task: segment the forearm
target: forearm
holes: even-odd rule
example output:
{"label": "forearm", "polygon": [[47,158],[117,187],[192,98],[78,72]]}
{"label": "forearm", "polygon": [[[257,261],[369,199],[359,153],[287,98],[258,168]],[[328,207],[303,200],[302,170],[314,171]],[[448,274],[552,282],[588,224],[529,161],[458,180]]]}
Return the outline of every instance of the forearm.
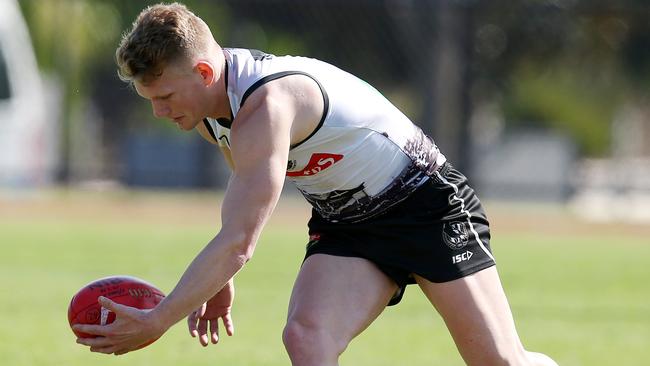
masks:
{"label": "forearm", "polygon": [[[201,251],[188,267],[175,288],[155,309],[152,315],[160,326],[166,329],[186,316],[217,293],[245,264],[252,256],[259,236],[264,225],[278,200],[282,181],[278,179],[271,180],[262,172],[246,178],[232,175],[222,206],[222,228],[218,235]],[[270,182],[261,187],[250,182]]]}
{"label": "forearm", "polygon": [[235,249],[241,247],[223,239],[223,235],[219,234],[204,248],[190,264],[174,289],[155,309],[151,314],[163,329],[167,329],[186,316],[221,290],[244,265],[249,258],[247,254]]}
{"label": "forearm", "polygon": [[[252,256],[256,243],[261,231],[279,199],[284,179],[289,146],[288,131],[276,138],[279,142],[272,144],[262,145],[244,136],[238,136],[237,130],[233,130],[232,139],[241,142],[241,146],[233,151],[231,156],[240,158],[234,159],[233,170],[222,206],[222,228],[219,233],[192,262],[173,291],[154,310],[152,316],[156,316],[159,324],[166,329],[187,315],[218,292],[244,265]],[[267,134],[280,134],[278,126],[274,129],[268,126]],[[240,130],[256,125],[239,122]]]}

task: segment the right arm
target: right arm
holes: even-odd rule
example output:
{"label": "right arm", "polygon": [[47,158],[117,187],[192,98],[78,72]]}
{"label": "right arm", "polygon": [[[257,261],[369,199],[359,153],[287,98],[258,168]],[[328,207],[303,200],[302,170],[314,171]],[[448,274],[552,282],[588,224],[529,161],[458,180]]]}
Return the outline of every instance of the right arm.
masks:
{"label": "right arm", "polygon": [[290,78],[306,78],[302,76],[291,76],[267,84],[254,92],[240,110],[233,124],[230,135],[232,148],[230,154],[233,170],[222,204],[222,229],[195,258],[185,272],[174,289],[153,310],[142,310],[114,303],[108,299],[99,300],[103,306],[117,314],[116,321],[108,325],[75,325],[75,330],[101,336],[97,338],[79,338],[78,342],[90,347],[93,352],[122,354],[133,350],[148,341],[159,337],[172,325],[191,313],[222,290],[251,257],[262,229],[278,201],[284,181],[289,150],[291,141],[302,141],[309,129],[300,123],[294,132],[295,122],[300,121],[316,127],[322,114],[323,102],[316,85],[310,80],[312,90],[317,97],[310,96],[308,88],[297,88],[300,93],[296,93]]}
{"label": "right arm", "polygon": [[291,135],[291,125],[294,117],[290,103],[283,103],[266,88],[261,88],[249,98],[238,114],[231,131],[232,148],[230,155],[234,167],[222,205],[222,228],[212,241],[203,249],[190,265],[175,288],[151,313],[167,328],[179,320],[179,315],[185,316],[190,313],[220,290],[244,265],[252,255],[258,238],[280,195],[284,180]]}
{"label": "right arm", "polygon": [[76,325],[75,330],[101,336],[97,338],[79,338],[77,342],[91,347],[91,351],[106,353],[123,354],[136,349],[145,342],[159,337],[171,326],[194,311],[224,288],[252,256],[261,231],[278,201],[284,181],[291,136],[291,125],[295,118],[295,111],[291,106],[291,100],[271,93],[265,86],[252,94],[240,111],[231,131],[233,171],[222,204],[222,226],[220,231],[192,261],[174,289],[152,310],[141,310],[116,304],[107,299],[101,300],[102,305],[117,314],[116,321],[108,325]]}
{"label": "right arm", "polygon": [[[211,342],[215,345],[219,340],[219,319],[221,319],[228,335],[231,336],[234,334],[234,323],[232,319],[231,310],[233,304],[235,293],[234,278],[231,278],[225,286],[215,295],[187,317],[188,329],[191,336],[197,338],[202,345],[206,346]],[[234,168],[231,152],[228,146],[220,143],[214,139],[204,124],[198,124],[196,129],[204,139],[214,145],[218,146],[231,172]]]}

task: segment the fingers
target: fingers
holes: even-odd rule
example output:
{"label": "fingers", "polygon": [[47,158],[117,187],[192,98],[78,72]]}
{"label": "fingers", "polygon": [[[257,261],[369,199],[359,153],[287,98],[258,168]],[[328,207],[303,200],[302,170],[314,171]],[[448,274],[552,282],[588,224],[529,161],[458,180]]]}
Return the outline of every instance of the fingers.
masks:
{"label": "fingers", "polygon": [[199,308],[197,312],[199,317],[203,317],[205,314],[207,310],[207,301],[205,304],[204,302],[200,308]]}
{"label": "fingers", "polygon": [[78,338],[77,343],[82,345],[89,346],[91,352],[120,355],[124,354],[130,351],[125,349],[120,350],[118,345],[111,345],[110,341],[103,337],[99,337],[97,338]]}
{"label": "fingers", "polygon": [[210,321],[210,335],[211,341],[213,344],[217,344],[219,340],[219,332],[218,319],[214,319]]}
{"label": "fingers", "polygon": [[199,316],[197,311],[194,311],[189,315],[187,319],[188,327],[189,332],[192,337],[197,337],[198,333],[197,327],[197,323]]}
{"label": "fingers", "polygon": [[208,320],[206,319],[199,319],[198,324],[198,334],[201,345],[206,346],[209,344],[207,329],[208,327]]}
{"label": "fingers", "polygon": [[[218,319],[214,319],[210,321],[210,339],[213,344],[217,344],[219,341],[219,328]],[[226,329],[227,336],[234,336],[234,326],[230,312],[221,318]]]}
{"label": "fingers", "polygon": [[[98,325],[84,324],[76,324],[72,327],[74,331],[89,334],[100,336],[108,336],[108,331],[106,330],[107,326]],[[89,339],[96,339],[94,338],[79,338],[84,340]]]}
{"label": "fingers", "polygon": [[226,327],[226,332],[229,336],[233,336],[234,334],[234,324],[232,320],[232,317],[230,312],[227,313],[227,314],[222,317],[222,319],[225,329]]}
{"label": "fingers", "polygon": [[127,315],[129,314],[131,308],[129,307],[115,302],[110,299],[103,296],[99,296],[101,297],[98,297],[98,302],[99,302],[101,306],[115,313],[116,313],[117,316],[118,314]]}
{"label": "fingers", "polygon": [[187,319],[188,327],[189,332],[192,337],[197,337],[200,333],[197,324],[200,320],[205,314],[207,306],[205,302],[202,306],[190,314]]}
{"label": "fingers", "polygon": [[201,345],[205,347],[210,343],[215,344],[219,343],[219,318],[221,318],[227,333],[231,337],[234,333],[234,325],[229,311],[220,317],[210,318],[205,317],[207,307],[204,303],[202,306],[190,314],[187,319],[188,330],[191,336],[198,339]]}
{"label": "fingers", "polygon": [[[132,312],[134,309],[124,305],[115,302],[101,295],[98,299],[99,304],[104,308],[115,313],[118,317],[128,317],[132,316]],[[82,324],[76,324],[72,326],[75,331],[100,336],[105,336],[109,335],[109,331],[113,327],[110,325]]]}
{"label": "fingers", "polygon": [[122,353],[117,353],[120,352],[116,350],[116,347],[112,346],[108,346],[110,347],[90,347],[90,351],[92,352],[108,354],[112,354],[114,353],[117,355],[126,353],[126,351],[122,351]]}
{"label": "fingers", "polygon": [[88,346],[92,348],[101,348],[109,346],[112,343],[104,337],[97,337],[95,338],[77,338],[76,342],[83,345]]}
{"label": "fingers", "polygon": [[90,347],[92,352],[120,355],[135,350],[149,339],[157,339],[161,334],[156,333],[158,330],[148,324],[149,319],[146,316],[146,310],[142,310],[117,303],[105,297],[99,297],[98,301],[102,308],[102,315],[105,309],[116,314],[116,320],[108,325],[84,324],[77,324],[73,325],[73,330],[78,333],[85,333],[99,336],[94,338],[78,338],[77,343]]}

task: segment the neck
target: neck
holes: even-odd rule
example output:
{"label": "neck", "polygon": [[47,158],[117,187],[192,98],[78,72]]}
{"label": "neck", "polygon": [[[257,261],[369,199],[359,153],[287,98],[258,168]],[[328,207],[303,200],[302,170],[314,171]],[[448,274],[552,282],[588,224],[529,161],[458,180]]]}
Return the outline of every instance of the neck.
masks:
{"label": "neck", "polygon": [[230,104],[226,89],[227,79],[226,64],[224,55],[221,58],[221,69],[219,73],[218,79],[214,84],[214,92],[212,95],[212,100],[215,101],[214,107],[209,114],[208,117],[216,119],[224,118],[231,119],[231,111]]}

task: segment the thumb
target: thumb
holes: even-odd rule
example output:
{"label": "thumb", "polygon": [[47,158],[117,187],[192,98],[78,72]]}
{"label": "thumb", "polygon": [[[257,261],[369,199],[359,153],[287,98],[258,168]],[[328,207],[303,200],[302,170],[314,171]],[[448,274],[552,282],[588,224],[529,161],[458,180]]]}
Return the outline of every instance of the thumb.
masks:
{"label": "thumb", "polygon": [[198,318],[199,317],[203,317],[205,314],[207,310],[207,302],[204,302],[199,309],[197,309]]}
{"label": "thumb", "polygon": [[108,298],[103,296],[99,296],[101,297],[98,297],[98,301],[101,306],[115,313],[116,315],[119,314],[127,315],[129,307],[115,302]]}

